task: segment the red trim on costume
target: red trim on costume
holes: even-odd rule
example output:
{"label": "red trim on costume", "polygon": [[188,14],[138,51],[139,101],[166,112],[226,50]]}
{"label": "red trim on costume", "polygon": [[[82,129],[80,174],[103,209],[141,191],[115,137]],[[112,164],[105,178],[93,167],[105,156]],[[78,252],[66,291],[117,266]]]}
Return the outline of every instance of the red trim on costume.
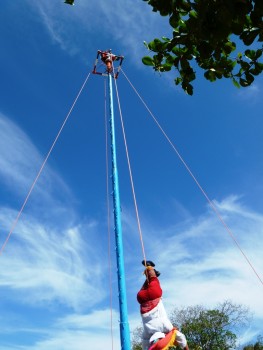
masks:
{"label": "red trim on costume", "polygon": [[141,314],[144,314],[150,311],[157,306],[161,298],[156,298],[158,299],[151,300],[141,304],[140,309]]}
{"label": "red trim on costume", "polygon": [[145,313],[148,312],[158,305],[160,299],[162,295],[162,289],[161,289],[159,281],[157,277],[151,277],[148,283],[147,279],[138,293],[137,295],[137,299],[138,301],[141,305],[141,313]]}

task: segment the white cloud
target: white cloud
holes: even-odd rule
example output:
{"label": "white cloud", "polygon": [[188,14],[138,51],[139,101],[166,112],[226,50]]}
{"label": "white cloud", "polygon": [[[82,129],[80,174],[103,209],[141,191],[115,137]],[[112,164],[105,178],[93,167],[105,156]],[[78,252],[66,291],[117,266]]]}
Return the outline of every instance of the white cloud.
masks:
{"label": "white cloud", "polygon": [[25,133],[11,121],[1,114],[0,115],[0,146],[1,150],[0,163],[0,175],[10,187],[15,188],[20,190],[29,185],[30,181],[33,176],[32,173],[39,164],[41,159],[41,157]]}
{"label": "white cloud", "polygon": [[[42,340],[29,349],[41,350],[47,348],[52,349],[83,349],[83,347],[91,348],[95,350],[109,347],[113,341],[116,349],[119,349],[119,338],[118,315],[115,310],[104,309],[102,310],[97,310],[89,314],[72,314],[58,320],[54,325],[52,330],[46,340]],[[113,321],[112,336],[111,333],[111,316]]]}
{"label": "white cloud", "polygon": [[[54,324],[50,325],[49,329],[38,329],[37,331],[40,336],[38,341],[31,345],[23,346],[9,347],[5,345],[5,349],[15,349],[39,350],[46,349],[55,350],[60,349],[64,350],[81,349],[85,348],[90,349],[99,350],[103,348],[108,348],[113,342],[115,350],[120,349],[119,328],[115,326],[111,331],[110,322],[111,310],[99,310],[90,314],[84,315],[75,315],[73,314],[65,317]],[[36,329],[24,329],[18,326],[18,332],[24,332],[25,334],[34,333]],[[112,315],[116,325],[118,315],[113,311]],[[4,349],[0,346],[0,349]]]}
{"label": "white cloud", "polygon": [[[254,316],[254,320],[246,339],[252,339],[254,332],[262,332],[260,325],[263,321],[262,284],[224,227],[209,207],[199,218],[187,216],[183,222],[173,224],[172,220],[160,230],[149,225],[146,230],[147,234],[145,238],[147,242],[147,258],[154,260],[157,264],[156,268],[161,271],[160,281],[162,285],[164,302],[168,311],[178,307],[201,304],[207,307],[214,307],[225,300],[231,300],[236,303],[249,307]],[[237,196],[230,196],[219,202],[215,202],[220,214],[228,225],[246,256],[262,279],[263,263],[262,257],[263,245],[262,239],[263,231],[263,215],[243,205],[244,199]],[[133,257],[137,259],[138,269],[132,273],[138,273],[132,280],[130,270],[127,274],[130,283],[129,288],[138,290],[143,282],[143,277],[138,284],[140,266],[139,255],[136,249]],[[134,228],[137,224],[130,222],[129,226]]]}
{"label": "white cloud", "polygon": [[[58,302],[76,309],[82,308],[86,304],[90,306],[100,302],[105,297],[105,293],[101,287],[101,267],[97,258],[91,247],[85,241],[84,236],[81,232],[87,233],[92,241],[92,237],[96,232],[97,228],[92,226],[82,226],[59,230],[59,226],[52,228],[35,221],[33,217],[28,216],[20,221],[4,253],[1,257],[1,261],[0,286],[17,292],[17,301],[41,306],[44,303],[51,303]],[[5,217],[5,212],[0,212],[0,221],[4,223]]]}
{"label": "white cloud", "polygon": [[[39,1],[37,3],[27,2],[37,10],[53,41],[59,44],[62,49],[72,54],[78,53],[82,55],[95,46],[108,43],[109,47],[97,47],[97,49],[117,49],[111,46],[114,41],[118,43],[118,50],[123,50],[126,52],[115,52],[118,54],[130,55],[131,60],[141,63],[141,58],[146,52],[143,43],[144,40],[148,41],[160,36],[166,35],[168,26],[167,19],[163,19],[160,15],[153,12],[151,7],[140,0],[134,1],[117,1],[112,7],[112,3],[103,1],[93,0],[86,2],[77,1],[75,7],[66,6],[63,2],[59,4],[53,2]],[[90,42],[89,37],[94,36],[94,34],[98,36],[98,43]]]}
{"label": "white cloud", "polygon": [[[71,195],[67,187],[59,176],[50,167],[46,166],[44,175],[40,179],[41,185],[37,185],[34,191],[35,196],[34,203],[37,209],[31,207],[30,214],[24,213],[16,226],[1,258],[0,286],[6,290],[17,291],[17,299],[30,304],[56,301],[76,309],[85,301],[92,305],[102,300],[105,294],[100,288],[101,265],[91,245],[87,245],[86,241],[87,237],[91,243],[96,239],[98,227],[97,223],[93,221],[75,224],[76,214],[73,207],[67,204]],[[0,146],[1,150],[0,161],[0,167],[1,179],[4,184],[8,184],[10,193],[16,198],[26,193],[34,178],[32,174],[37,172],[34,168],[39,167],[42,161],[42,157],[25,133],[16,125],[4,116],[0,114]],[[0,231],[1,245],[5,240],[8,233],[14,222],[18,211],[6,206],[0,207]],[[10,197],[7,204],[11,205]],[[65,199],[59,202],[59,197]],[[96,293],[96,300],[92,297]]]}
{"label": "white cloud", "polygon": [[[82,350],[83,348],[87,348],[91,349],[98,350],[111,346],[111,336],[110,332],[107,334],[102,334],[98,331],[88,332],[81,332],[75,331],[71,332],[67,331],[68,332],[59,332],[48,340],[40,341],[35,345],[31,347],[27,347],[27,349],[34,350],[42,350],[46,349],[55,350],[59,349],[66,350],[71,350],[73,349],[78,350]],[[119,340],[115,336],[114,340],[114,344],[118,344]],[[120,349],[120,346],[115,346],[116,350]]]}
{"label": "white cloud", "polygon": [[[108,333],[106,317],[109,310],[103,309],[91,310],[104,302],[108,290],[105,286],[105,257],[101,249],[93,249],[100,230],[97,221],[74,224],[74,208],[65,206],[69,218],[62,223],[58,221],[44,222],[30,214],[24,214],[16,229],[15,233],[1,258],[0,286],[10,302],[38,307],[46,305],[63,305],[78,312],[75,314],[65,315],[65,310],[51,323],[54,331],[50,332],[46,329],[36,330],[41,334],[32,346],[25,348],[34,350],[53,349],[77,350],[90,343],[95,350],[109,345],[110,339]],[[250,332],[246,336],[247,340],[259,329],[263,318],[262,287],[255,275],[223,227],[210,209],[198,218],[191,217],[188,212],[180,208],[184,220],[179,223],[170,223],[157,230],[149,222],[143,225],[146,234],[144,238],[147,242],[147,257],[153,259],[161,273],[161,281],[164,293],[164,302],[169,312],[174,306],[202,304],[212,306],[227,299],[249,306],[256,318]],[[263,271],[262,252],[262,228],[263,216],[242,204],[243,198],[231,196],[219,202],[215,202],[224,218],[247,255],[261,276]],[[136,235],[136,224],[129,210],[124,207],[123,214],[127,287],[132,330],[139,322],[139,310],[136,300],[136,293],[143,282],[139,239]],[[31,159],[26,156],[31,153],[38,162],[40,157],[34,146],[23,132],[6,118],[1,117],[2,125],[5,131],[7,148],[18,162],[10,163],[6,153],[1,154],[1,160],[8,168],[2,171],[2,180],[5,181],[14,168],[17,172],[23,168],[30,172]],[[0,210],[1,229],[6,230],[15,214],[13,210],[7,207]],[[64,183],[50,168],[42,180],[47,181],[52,188],[53,180]],[[118,314],[114,311],[115,340],[118,344]],[[23,176],[13,175],[16,182],[22,187],[28,180]],[[47,191],[46,209],[51,205],[50,210],[54,207],[52,195]],[[26,347],[15,347],[20,350]],[[175,202],[176,207],[181,206]]]}
{"label": "white cloud", "polygon": [[[10,194],[17,196],[21,196],[25,198],[37,175],[44,160],[44,156],[40,154],[29,138],[23,130],[0,112],[0,147],[1,151],[0,158],[0,179],[9,190]],[[71,198],[70,190],[60,176],[58,175],[46,164],[44,169],[41,174],[34,189],[33,194],[37,196],[41,196],[41,201],[58,206],[59,198],[62,198],[64,202],[66,197]],[[57,198],[54,197],[54,190],[56,190]],[[63,195],[59,196],[61,192]]]}
{"label": "white cloud", "polygon": [[[8,312],[3,310],[4,319],[0,318],[1,332],[4,336],[14,333],[33,335],[32,340],[25,346],[10,346],[3,341],[0,347],[10,350],[19,349],[79,349],[90,345],[95,349],[101,349],[109,344],[110,335],[106,317],[111,315],[107,310],[97,310],[88,315],[84,313],[103,302],[107,293],[105,286],[105,271],[104,263],[101,259],[101,248],[94,250],[100,228],[97,222],[91,220],[87,222],[79,219],[77,226],[75,223],[77,215],[67,200],[60,203],[61,210],[67,213],[57,221],[57,215],[51,220],[46,220],[46,213],[57,211],[58,202],[53,191],[54,184],[62,197],[71,197],[70,191],[57,174],[48,166],[42,179],[43,190],[36,189],[35,203],[42,202],[44,198],[41,208],[44,208],[45,216],[41,219],[41,214],[35,215],[38,210],[29,210],[22,215],[1,257],[0,283],[1,295],[5,295],[5,304],[10,305]],[[7,118],[1,115],[0,121],[2,126],[1,131],[3,138],[0,138],[4,145],[1,153],[0,160],[2,165],[1,180],[5,183],[11,182],[10,192],[17,196],[16,189],[21,189],[21,196],[24,187],[28,187],[30,182],[29,175],[32,170],[32,163],[41,163],[41,157],[37,150],[25,133]],[[17,213],[11,208],[6,206],[0,208],[1,236],[1,243],[4,239]],[[34,318],[29,317],[32,309],[39,310],[39,315],[46,319],[45,324],[49,324],[46,328],[40,324],[38,319],[34,326]],[[64,317],[66,310],[74,310],[83,314],[73,314]],[[118,330],[114,329],[115,342],[119,341]],[[15,305],[19,305],[22,311],[12,311]],[[114,323],[118,324],[116,312],[113,311]],[[49,315],[51,309],[56,310],[55,315]],[[20,326],[13,326],[19,320]],[[60,317],[56,320],[58,309]],[[13,177],[10,182],[10,173]]]}
{"label": "white cloud", "polygon": [[[164,302],[168,312],[174,307],[202,304],[208,307],[213,307],[218,303],[227,299],[248,306],[253,313],[255,318],[251,327],[243,336],[241,341],[248,341],[259,332],[263,317],[262,310],[262,287],[222,226],[209,210],[198,218],[185,221],[185,227],[183,224],[164,227],[164,232],[159,232],[160,236],[153,234],[154,228],[149,228],[152,243],[148,247],[148,256],[154,259],[162,273],[160,278],[164,293]],[[57,298],[62,302],[66,300],[71,306],[79,299],[78,309],[82,313],[66,315],[55,320],[52,326],[52,332],[43,331],[44,337],[26,349],[39,350],[46,348],[53,349],[57,348],[66,350],[79,349],[84,346],[92,346],[96,350],[109,345],[111,341],[109,326],[110,309],[98,309],[87,313],[83,312],[83,305],[92,304],[95,295],[97,300],[101,275],[98,273],[98,281],[89,280],[78,288],[78,276],[82,281],[81,272],[85,275],[87,267],[93,264],[93,258],[84,265],[81,236],[77,229],[71,231],[60,242],[60,248],[51,240],[51,247],[48,242],[49,235],[45,232],[40,233],[40,243],[41,249],[35,244],[31,236],[25,238],[29,243],[31,255],[36,248],[35,254],[40,258],[40,265],[35,269],[42,272],[41,268],[48,255],[50,260],[46,268],[50,271],[57,269],[58,274],[48,280],[43,276],[45,282],[55,293]],[[241,204],[237,197],[232,196],[217,204],[223,216],[231,223],[232,230],[238,235],[243,228],[243,222],[247,221],[248,230],[242,240],[242,244],[248,255],[254,262],[259,272],[263,269],[261,258],[254,260],[255,256],[261,256],[262,242],[259,238],[262,225],[262,216]],[[137,281],[142,269],[139,259],[139,252],[131,250],[126,251],[125,261],[131,262],[126,266],[127,278],[127,288],[129,296],[129,314],[131,331],[140,323],[139,309],[135,299],[136,293],[143,281]],[[114,342],[119,345],[118,324],[118,313],[113,309],[114,329]],[[130,240],[133,240],[135,232],[133,218],[125,214],[125,225],[132,228]],[[67,295],[67,284],[71,285],[76,284],[72,291],[72,295]],[[24,276],[22,258],[18,261],[22,266],[22,276]],[[5,269],[12,263],[11,259],[5,264]],[[68,263],[70,255],[74,268]],[[21,291],[25,286],[17,282]],[[96,287],[96,291],[90,289],[90,284]],[[75,276],[76,280],[72,281],[70,274]],[[27,286],[34,291],[34,285]],[[91,299],[86,295],[85,291],[91,295]],[[87,253],[87,244],[83,250]],[[64,293],[57,293],[61,288]],[[84,297],[80,294],[84,292]]]}
{"label": "white cloud", "polygon": [[96,310],[89,314],[74,314],[68,315],[61,319],[57,320],[56,325],[59,328],[63,329],[67,328],[88,330],[89,329],[99,329],[100,331],[104,330],[108,330],[110,328],[110,324],[111,312],[112,314],[112,318],[115,323],[114,329],[116,326],[116,322],[119,316],[115,310],[105,309],[101,310]]}
{"label": "white cloud", "polygon": [[[176,227],[164,228],[165,234],[159,239],[155,235],[155,248],[153,245],[149,256],[154,256],[158,263],[157,267],[162,273],[160,278],[164,293],[164,302],[168,310],[178,307],[201,304],[207,307],[213,307],[220,302],[227,300],[249,307],[254,316],[253,326],[247,337],[252,337],[255,330],[261,331],[259,326],[263,321],[263,313],[262,284],[255,274],[246,260],[217,218],[209,209],[206,214],[198,219],[194,219],[191,223],[187,222],[183,230],[178,231]],[[263,244],[262,240],[263,230],[262,221],[263,215],[247,208],[238,201],[238,197],[231,196],[216,204],[222,215],[230,227],[242,249],[262,280],[263,263],[262,258]]]}

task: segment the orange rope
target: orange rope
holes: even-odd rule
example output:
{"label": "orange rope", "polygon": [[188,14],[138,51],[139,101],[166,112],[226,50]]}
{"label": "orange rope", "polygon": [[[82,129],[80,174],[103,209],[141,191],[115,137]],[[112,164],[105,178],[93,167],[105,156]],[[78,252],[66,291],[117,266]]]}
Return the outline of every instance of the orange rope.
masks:
{"label": "orange rope", "polygon": [[[116,79],[115,80],[115,85],[117,98],[120,116],[121,123],[126,153],[127,160],[131,185],[134,203],[137,221],[137,225],[138,227],[143,257],[144,261],[146,261],[146,257],[144,245],[143,238],[140,221],[139,214],[136,197],[133,179],[132,173],[131,166],[128,149],[123,119],[119,96]],[[146,262],[145,265],[146,267]]]}
{"label": "orange rope", "polygon": [[262,285],[263,285],[263,281],[257,272],[255,268],[248,258],[245,253],[242,249],[234,235],[229,227],[225,222],[215,205],[210,199],[188,166],[177,149],[163,129],[145,102],[139,94],[122,69],[122,71],[125,77],[147,110],[160,130],[175,152],[196,184],[199,188],[218,218],[221,222],[241,253]]}
{"label": "orange rope", "polygon": [[79,91],[67,115],[59,131],[44,160],[36,177],[32,184],[26,197],[19,212],[16,217],[7,236],[7,237],[0,250],[0,257],[3,252],[10,238],[10,237],[14,230],[23,211],[34,188],[43,170],[52,151],[64,127],[76,103],[81,93],[82,92],[91,73],[89,73]]}
{"label": "orange rope", "polygon": [[108,129],[107,124],[108,126],[107,113],[106,92],[106,79],[104,79],[104,110],[105,132],[105,147],[106,169],[106,189],[107,213],[107,217],[108,239],[108,257],[109,279],[110,301],[110,326],[111,336],[112,350],[113,350],[114,346],[113,335],[113,317],[112,294],[113,296],[112,287],[112,278],[111,257],[111,240],[110,219],[110,206],[109,185],[109,175],[108,168],[109,170],[108,151]]}

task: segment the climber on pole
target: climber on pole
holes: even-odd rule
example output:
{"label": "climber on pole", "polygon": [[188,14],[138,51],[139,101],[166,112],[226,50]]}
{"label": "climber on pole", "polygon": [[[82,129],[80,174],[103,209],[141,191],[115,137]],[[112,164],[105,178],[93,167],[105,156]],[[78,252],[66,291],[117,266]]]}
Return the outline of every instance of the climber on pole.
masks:
{"label": "climber on pole", "polygon": [[[112,54],[111,50],[108,50],[104,51],[98,50],[96,59],[93,70],[93,74],[105,75],[110,74],[116,79],[117,79],[121,68],[122,62],[124,58],[125,57],[113,54]],[[99,59],[99,57],[105,68],[105,72],[102,72],[98,71],[97,66]],[[119,61],[119,65],[116,70],[116,72],[114,75],[114,71],[113,62],[115,61]]]}
{"label": "climber on pole", "polygon": [[144,273],[146,277],[146,280],[137,295],[137,299],[140,305],[140,311],[143,325],[142,344],[143,350],[157,350],[168,349],[167,345],[171,346],[176,345],[180,346],[184,350],[189,350],[185,336],[179,330],[175,328],[169,320],[162,302],[162,291],[158,277],[160,276],[160,272],[154,269],[155,265],[152,261],[142,261],[142,263],[145,267]]}
{"label": "climber on pole", "polygon": [[113,71],[113,61],[117,60],[120,58],[117,56],[112,54],[110,50],[99,53],[101,54],[101,59],[105,64],[107,68],[107,72],[110,73]]}

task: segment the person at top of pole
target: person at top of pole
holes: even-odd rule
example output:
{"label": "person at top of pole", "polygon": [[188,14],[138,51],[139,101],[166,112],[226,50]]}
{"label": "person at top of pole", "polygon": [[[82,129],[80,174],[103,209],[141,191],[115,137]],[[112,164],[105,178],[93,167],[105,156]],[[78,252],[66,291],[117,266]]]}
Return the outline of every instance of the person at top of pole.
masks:
{"label": "person at top of pole", "polygon": [[111,50],[107,50],[109,51],[105,51],[101,52],[101,60],[105,63],[106,67],[107,73],[112,73],[113,69],[113,61],[118,60],[119,58],[119,56],[117,56],[111,53]]}
{"label": "person at top of pole", "polygon": [[[95,74],[101,75],[105,75],[105,73],[112,76],[115,79],[117,79],[121,70],[121,66],[124,59],[124,56],[123,56],[112,54],[111,50],[108,50],[104,51],[98,50],[97,55],[92,73]],[[96,68],[99,61],[99,58],[103,64],[104,67],[106,68],[104,72],[103,72]],[[113,64],[114,61],[119,61],[119,65],[115,68]]]}
{"label": "person at top of pole", "polygon": [[[173,345],[177,345],[182,348],[180,349],[189,350],[185,336],[177,329],[171,323],[166,313],[162,300],[162,291],[158,277],[160,276],[160,272],[154,269],[155,265],[152,261],[141,261],[145,268],[144,272],[146,279],[143,285],[137,295],[137,300],[140,305],[140,311],[143,325],[142,344],[143,350],[162,350],[161,346],[165,343],[167,334],[167,343],[173,340]],[[170,335],[174,335],[171,339]]]}

